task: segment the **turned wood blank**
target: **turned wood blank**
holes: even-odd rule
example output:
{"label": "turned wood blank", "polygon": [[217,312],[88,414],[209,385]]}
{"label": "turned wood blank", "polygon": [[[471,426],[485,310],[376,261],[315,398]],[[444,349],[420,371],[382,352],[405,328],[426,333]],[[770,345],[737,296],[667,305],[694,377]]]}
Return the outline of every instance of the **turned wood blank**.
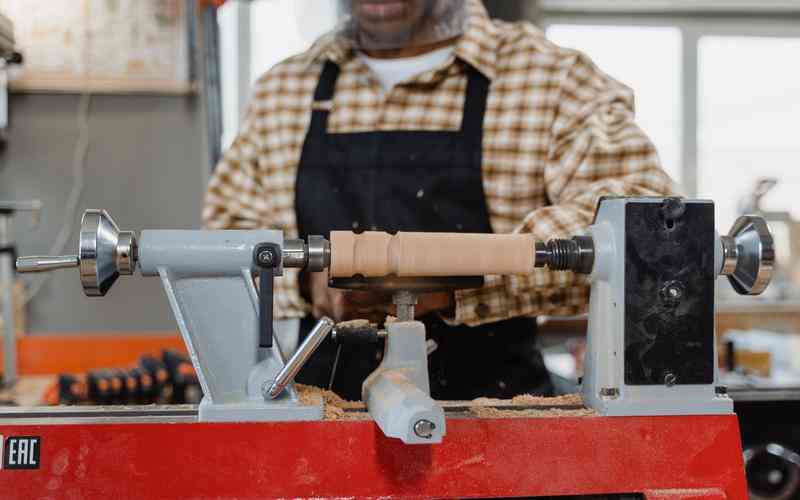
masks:
{"label": "turned wood blank", "polygon": [[330,278],[347,278],[359,275],[366,277],[382,277],[390,275],[401,277],[428,277],[527,274],[533,271],[535,258],[535,240],[532,234],[484,234],[399,232],[395,235],[381,232],[366,232],[359,234],[346,231],[332,231],[330,235],[331,251]]}

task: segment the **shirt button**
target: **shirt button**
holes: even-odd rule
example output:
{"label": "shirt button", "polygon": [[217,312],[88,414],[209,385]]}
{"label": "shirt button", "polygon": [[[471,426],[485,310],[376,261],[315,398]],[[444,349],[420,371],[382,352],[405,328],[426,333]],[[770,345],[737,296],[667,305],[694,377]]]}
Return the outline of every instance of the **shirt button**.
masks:
{"label": "shirt button", "polygon": [[489,315],[490,311],[489,306],[484,303],[479,303],[475,308],[475,313],[478,317],[483,318],[484,318]]}

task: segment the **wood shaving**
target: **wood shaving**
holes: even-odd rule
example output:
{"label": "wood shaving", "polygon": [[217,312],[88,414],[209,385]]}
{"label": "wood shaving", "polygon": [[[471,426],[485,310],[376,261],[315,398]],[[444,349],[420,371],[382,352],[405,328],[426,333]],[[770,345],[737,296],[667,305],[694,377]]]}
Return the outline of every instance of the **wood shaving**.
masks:
{"label": "wood shaving", "polygon": [[362,328],[369,327],[371,324],[369,320],[365,319],[356,319],[352,320],[337,323],[336,327],[341,328]]}
{"label": "wood shaving", "polygon": [[[578,394],[574,394],[551,397],[536,396],[527,394],[517,396],[511,399],[477,398],[469,403],[469,413],[481,418],[508,418],[531,417],[579,417],[596,415],[596,411],[584,407],[582,396]],[[559,406],[564,406],[572,408],[554,408]],[[538,406],[542,408],[534,408]]]}
{"label": "wood shaving", "polygon": [[501,409],[494,407],[474,406],[469,408],[469,413],[480,418],[519,418],[524,417],[528,418],[533,417],[583,417],[597,415],[594,410],[585,408],[577,409],[560,409],[556,408],[538,409],[527,408],[518,410],[514,409]]}
{"label": "wood shaving", "polygon": [[[302,404],[311,405],[319,404],[321,399],[324,406],[324,416],[325,420],[361,420],[370,418],[366,411],[364,403],[359,401],[347,401],[331,391],[312,386],[301,384],[295,384],[299,399]],[[349,410],[364,410],[362,411],[347,411]]]}
{"label": "wood shaving", "polygon": [[[509,399],[480,398],[467,402],[447,402],[451,404],[463,404],[468,406],[468,413],[479,418],[559,417],[582,417],[595,415],[594,410],[583,408],[583,399],[578,393],[564,396],[550,397],[543,397],[528,395],[522,395]],[[301,403],[311,405],[323,403],[325,420],[365,420],[370,419],[364,403],[360,401],[347,401],[331,391],[311,386],[300,384],[294,384]],[[553,408],[559,406],[565,406],[574,408]],[[540,406],[541,409],[531,407]],[[449,404],[444,404],[446,409]]]}
{"label": "wood shaving", "polygon": [[583,400],[581,394],[574,394],[551,397],[534,396],[529,394],[516,396],[511,399],[479,398],[471,401],[469,405],[478,406],[507,406],[511,405],[520,406],[583,406]]}

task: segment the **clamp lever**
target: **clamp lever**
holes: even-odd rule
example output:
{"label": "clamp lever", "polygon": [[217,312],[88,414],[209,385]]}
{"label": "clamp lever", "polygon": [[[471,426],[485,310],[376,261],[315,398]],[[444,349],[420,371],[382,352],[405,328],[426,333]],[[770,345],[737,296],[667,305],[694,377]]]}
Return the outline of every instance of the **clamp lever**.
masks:
{"label": "clamp lever", "polygon": [[273,322],[274,317],[273,310],[273,299],[275,270],[280,268],[282,251],[278,245],[271,243],[262,243],[255,246],[253,254],[254,265],[259,269],[259,346],[263,348],[271,348],[273,344],[274,333]]}

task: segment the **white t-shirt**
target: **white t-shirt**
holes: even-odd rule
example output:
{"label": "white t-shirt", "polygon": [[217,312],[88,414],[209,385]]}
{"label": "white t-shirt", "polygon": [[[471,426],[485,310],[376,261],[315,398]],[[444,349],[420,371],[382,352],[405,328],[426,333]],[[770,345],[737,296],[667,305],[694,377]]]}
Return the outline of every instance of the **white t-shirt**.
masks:
{"label": "white t-shirt", "polygon": [[370,57],[363,53],[359,53],[359,56],[372,71],[378,79],[385,92],[391,90],[395,85],[415,76],[443,65],[454,51],[452,45],[417,56],[405,58],[383,59]]}

